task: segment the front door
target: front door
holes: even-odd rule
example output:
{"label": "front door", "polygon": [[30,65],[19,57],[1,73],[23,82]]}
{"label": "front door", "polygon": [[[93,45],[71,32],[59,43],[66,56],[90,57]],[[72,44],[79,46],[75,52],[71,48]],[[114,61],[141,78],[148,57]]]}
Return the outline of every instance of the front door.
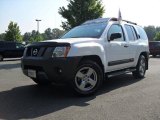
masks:
{"label": "front door", "polygon": [[108,32],[108,35],[107,36],[109,41],[111,34],[116,33],[121,33],[121,38],[115,39],[111,41],[110,40],[106,46],[106,50],[107,66],[108,66],[107,68],[107,72],[114,71],[114,70],[118,70],[122,69],[127,68],[127,67],[131,61],[134,61],[130,58],[129,57],[129,47],[128,43],[125,39],[125,34],[124,34],[122,26],[118,24],[113,24],[110,28]]}

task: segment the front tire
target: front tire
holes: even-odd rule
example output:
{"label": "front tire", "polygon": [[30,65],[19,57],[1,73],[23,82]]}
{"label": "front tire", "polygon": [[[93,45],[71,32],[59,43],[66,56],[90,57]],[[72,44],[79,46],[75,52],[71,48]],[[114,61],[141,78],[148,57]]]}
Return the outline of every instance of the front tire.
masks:
{"label": "front tire", "polygon": [[140,55],[137,66],[136,67],[136,71],[132,72],[133,76],[136,78],[144,78],[146,71],[147,62],[145,61],[147,61],[144,55]]}
{"label": "front tire", "polygon": [[84,96],[94,94],[98,89],[101,85],[104,77],[103,76],[103,71],[101,67],[95,62],[93,61],[87,61],[89,60],[81,62],[79,66],[76,71],[76,73],[74,79],[72,81],[72,85],[76,93],[80,94],[78,95],[82,95]]}

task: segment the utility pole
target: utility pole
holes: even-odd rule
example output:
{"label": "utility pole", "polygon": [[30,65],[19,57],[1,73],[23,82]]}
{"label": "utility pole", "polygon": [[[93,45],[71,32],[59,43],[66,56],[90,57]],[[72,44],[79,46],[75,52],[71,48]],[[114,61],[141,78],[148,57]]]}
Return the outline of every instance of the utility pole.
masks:
{"label": "utility pole", "polygon": [[39,22],[43,20],[37,19],[36,18],[37,26],[37,31],[39,34]]}

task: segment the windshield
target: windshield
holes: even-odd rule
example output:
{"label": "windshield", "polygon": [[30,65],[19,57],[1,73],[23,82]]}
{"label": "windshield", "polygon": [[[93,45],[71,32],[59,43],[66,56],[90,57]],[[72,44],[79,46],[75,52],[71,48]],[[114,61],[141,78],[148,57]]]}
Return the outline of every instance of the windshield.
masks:
{"label": "windshield", "polygon": [[96,23],[92,24],[88,24],[79,26],[72,29],[67,33],[63,36],[62,35],[62,39],[69,38],[99,38],[102,34],[104,30],[107,25],[107,23]]}

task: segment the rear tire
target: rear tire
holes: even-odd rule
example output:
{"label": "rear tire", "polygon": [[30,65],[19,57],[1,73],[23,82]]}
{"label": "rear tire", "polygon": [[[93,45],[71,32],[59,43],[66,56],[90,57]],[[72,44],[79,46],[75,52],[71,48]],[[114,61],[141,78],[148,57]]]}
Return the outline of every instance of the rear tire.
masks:
{"label": "rear tire", "polygon": [[145,55],[140,55],[137,66],[136,67],[136,71],[132,72],[133,76],[136,78],[144,78],[146,71],[147,62],[145,61],[147,61],[145,57],[143,56]]}
{"label": "rear tire", "polygon": [[81,62],[79,66],[76,71],[74,79],[73,79],[71,84],[73,88],[78,95],[85,96],[94,94],[99,88],[101,85],[103,81],[104,77],[103,71],[102,69],[96,62],[88,60],[84,60],[86,61]]}
{"label": "rear tire", "polygon": [[52,83],[50,81],[46,80],[41,80],[34,78],[30,78],[36,83],[38,84],[36,85],[42,85],[40,86],[46,85],[50,85]]}
{"label": "rear tire", "polygon": [[0,61],[3,61],[3,57],[4,56],[0,55]]}

